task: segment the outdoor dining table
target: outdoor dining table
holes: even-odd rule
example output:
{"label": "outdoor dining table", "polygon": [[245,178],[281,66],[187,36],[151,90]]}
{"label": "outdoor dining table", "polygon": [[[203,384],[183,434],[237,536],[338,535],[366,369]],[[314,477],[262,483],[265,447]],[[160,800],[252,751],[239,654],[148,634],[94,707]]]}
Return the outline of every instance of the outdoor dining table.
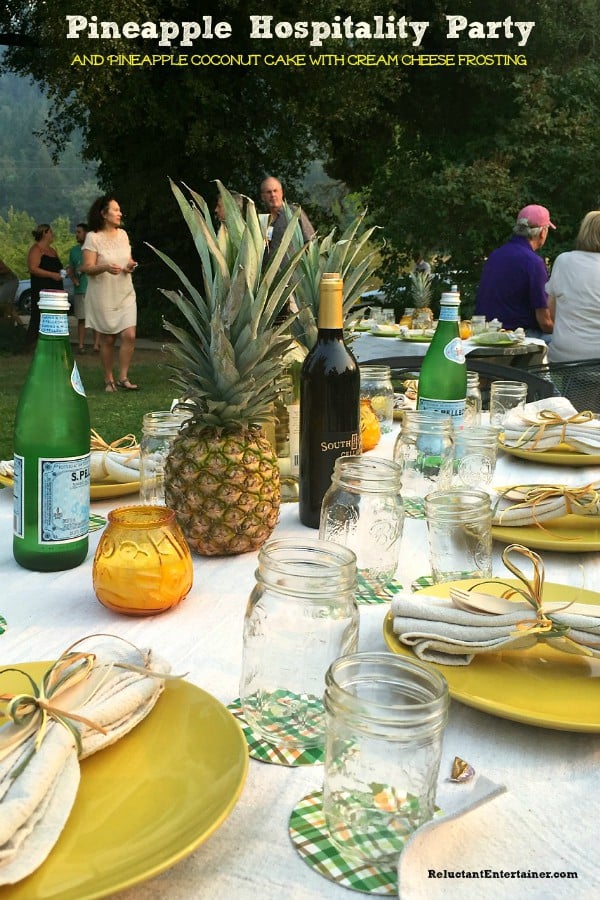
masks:
{"label": "outdoor dining table", "polygon": [[[488,346],[478,346],[469,339],[463,341],[465,354],[502,364],[525,368],[536,363],[543,363],[546,345],[542,340],[530,339],[512,344]],[[403,357],[424,356],[429,346],[427,342],[403,340],[397,337],[378,336],[366,332],[357,334],[352,343],[352,350],[359,363],[369,360],[397,357],[400,365]]]}
{"label": "outdoor dining table", "polygon": [[[506,792],[464,816],[423,833],[423,840],[414,840],[402,862],[402,898],[582,898],[600,897],[600,873],[597,862],[600,738],[600,661],[586,662],[597,687],[598,729],[585,732],[539,727],[452,701],[439,778],[448,779],[455,755],[469,762],[478,774],[506,787]],[[0,639],[0,663],[4,666],[54,657],[86,633],[114,633],[140,646],[150,646],[171,663],[172,669],[226,705],[239,695],[243,618],[257,563],[256,552],[222,559],[194,556],[194,584],[187,598],[172,611],[144,619],[121,616],[98,604],[92,585],[92,559],[101,532],[91,533],[88,559],[76,569],[51,574],[21,570],[12,557],[12,491],[0,489],[0,611],[9,625]],[[322,787],[323,769],[319,764],[293,768],[250,760],[246,783],[235,808],[208,840],[172,867],[118,893],[126,900],[186,900],[234,898],[238,900],[344,900],[351,892],[316,873],[299,857],[288,836],[289,815],[300,798]],[[564,482],[576,485],[600,479],[600,466],[577,468],[544,465],[500,454],[494,483]],[[600,553],[543,552],[547,581],[600,591]],[[406,518],[397,580],[406,588],[429,571],[425,520]],[[360,606],[359,649],[386,650],[382,629],[388,603]],[[274,537],[315,538],[317,533],[300,525],[296,503],[283,504]],[[136,503],[136,495],[93,502],[93,513],[106,515],[111,508]],[[395,432],[384,436],[374,455],[392,457]],[[500,558],[504,545],[494,541],[493,575],[507,575]],[[120,835],[118,811],[106,810],[106,829]],[[169,771],[165,771],[164,782],[151,786],[157,792],[168,791]],[[186,737],[184,720],[180,732],[172,735],[174,746]],[[11,899],[11,887],[0,888],[0,900]],[[78,862],[93,871],[94,858]],[[135,783],[136,769],[133,764],[128,776]]]}

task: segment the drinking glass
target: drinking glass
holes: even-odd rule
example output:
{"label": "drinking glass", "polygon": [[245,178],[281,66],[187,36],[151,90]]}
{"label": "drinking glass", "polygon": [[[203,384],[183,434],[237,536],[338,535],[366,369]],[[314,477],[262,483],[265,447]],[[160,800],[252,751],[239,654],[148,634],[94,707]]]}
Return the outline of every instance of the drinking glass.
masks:
{"label": "drinking glass", "polygon": [[364,863],[386,864],[395,861],[411,834],[433,816],[443,734],[448,714],[448,688],[444,677],[430,666],[386,652],[369,652],[349,655],[335,661],[327,671],[324,701],[326,712],[326,749],[323,797],[323,810],[330,838],[343,855]]}
{"label": "drinking glass", "polygon": [[386,587],[396,574],[399,560],[404,518],[403,501],[401,495],[401,469],[395,462],[366,455],[357,457],[341,457],[336,460],[331,485],[323,499],[320,522],[320,539],[337,543],[350,548],[356,554],[358,574],[363,577],[357,590],[369,596],[370,591]]}
{"label": "drinking glass", "polygon": [[505,381],[500,380],[492,382],[490,389],[490,424],[502,426],[507,415],[511,410],[524,407],[527,397],[527,384],[519,381]]}
{"label": "drinking glass", "polygon": [[392,430],[393,422],[394,391],[391,376],[391,369],[389,365],[359,365],[360,375],[360,397],[369,399],[379,421],[382,433],[387,433]]}
{"label": "drinking glass", "polygon": [[496,468],[498,441],[500,430],[497,426],[474,426],[456,431],[454,439],[454,471],[453,486],[460,487],[470,487],[485,489],[491,482]]}
{"label": "drinking glass", "polygon": [[490,497],[486,492],[462,488],[452,488],[448,490],[432,492],[425,499],[425,514],[427,525],[431,569],[434,583],[458,580],[466,578],[490,578],[492,574],[492,536],[491,532],[492,514]]}
{"label": "drinking glass", "polygon": [[423,498],[433,490],[451,487],[453,473],[454,443],[454,431],[451,418],[441,414],[406,410],[403,415],[401,429],[394,446],[394,460],[400,466],[402,481],[402,494],[407,515],[414,516],[422,515]]}
{"label": "drinking glass", "polygon": [[359,616],[356,598],[356,556],[349,548],[319,540],[284,539],[267,542],[259,552],[256,582],[249,599],[244,620],[242,669],[240,684],[240,696],[245,718],[252,730],[264,740],[278,746],[303,748],[324,746],[325,720],[323,702],[324,677],[329,665],[338,657],[357,650]]}

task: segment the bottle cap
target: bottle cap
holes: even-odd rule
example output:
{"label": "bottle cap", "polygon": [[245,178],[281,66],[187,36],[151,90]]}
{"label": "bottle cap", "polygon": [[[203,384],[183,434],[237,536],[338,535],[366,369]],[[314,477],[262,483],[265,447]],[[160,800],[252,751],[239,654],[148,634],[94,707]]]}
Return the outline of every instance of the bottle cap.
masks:
{"label": "bottle cap", "polygon": [[40,292],[39,302],[38,305],[41,310],[68,311],[70,305],[67,292],[60,290],[45,290]]}

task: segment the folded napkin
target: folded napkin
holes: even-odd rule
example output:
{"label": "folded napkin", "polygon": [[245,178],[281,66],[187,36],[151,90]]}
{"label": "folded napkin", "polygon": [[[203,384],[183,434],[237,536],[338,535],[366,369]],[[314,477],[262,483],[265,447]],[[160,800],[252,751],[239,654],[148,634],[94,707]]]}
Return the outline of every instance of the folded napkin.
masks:
{"label": "folded napkin", "polygon": [[600,452],[600,422],[591,411],[578,412],[568,399],[561,397],[552,397],[526,404],[523,408],[514,409],[508,412],[503,425],[504,430],[503,443],[507,446],[538,452],[543,452],[564,444],[581,453],[595,454]]}
{"label": "folded napkin", "polygon": [[571,514],[586,516],[600,516],[600,483],[590,483],[580,487],[548,484],[521,484],[497,489],[498,496],[492,506],[493,524],[504,526],[529,526],[533,524],[539,525],[543,522]]}
{"label": "folded napkin", "polygon": [[87,650],[80,641],[76,652],[71,647],[46,674],[39,688],[23,679],[24,693],[14,696],[0,695],[12,719],[0,729],[0,884],[11,884],[27,876],[43,862],[56,842],[75,802],[79,781],[79,760],[113,743],[129,731],[150,712],[164,687],[164,674],[170,669],[167,663],[154,657],[149,650],[141,651],[126,642],[104,636],[85,639]]}
{"label": "folded napkin", "polygon": [[[458,608],[457,603],[463,603],[459,590],[449,599],[421,595],[417,597],[402,593],[395,596],[391,604],[394,632],[405,646],[410,647],[421,660],[447,665],[468,665],[476,655],[531,647],[541,640],[561,651],[600,658],[600,616],[583,614],[578,606],[571,611],[567,602],[561,611],[553,605],[551,612],[543,606],[543,564],[540,557],[532,551],[519,545],[513,544],[504,549],[503,559],[506,565],[525,585],[525,590],[510,590],[510,594],[519,593],[526,601],[514,604],[516,609],[507,612],[495,612],[497,597],[490,597],[487,609],[484,594],[470,594],[474,601],[469,608]],[[509,559],[510,554],[516,552],[525,556],[534,564],[534,576],[529,580]]]}

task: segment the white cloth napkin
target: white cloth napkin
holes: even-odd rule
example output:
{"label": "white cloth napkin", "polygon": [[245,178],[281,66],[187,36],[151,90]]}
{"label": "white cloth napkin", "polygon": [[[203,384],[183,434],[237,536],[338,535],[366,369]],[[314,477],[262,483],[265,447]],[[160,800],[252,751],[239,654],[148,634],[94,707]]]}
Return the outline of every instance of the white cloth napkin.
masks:
{"label": "white cloth napkin", "polygon": [[[504,431],[503,442],[506,446],[539,452],[554,449],[562,443],[581,453],[595,454],[600,452],[600,420],[596,418],[583,422],[567,422],[571,417],[576,416],[578,412],[568,399],[561,397],[552,397],[526,404],[523,408],[514,409],[508,412],[503,425]],[[544,417],[543,413],[551,413],[563,422],[553,422]]]}
{"label": "white cloth napkin", "polygon": [[[49,854],[61,832],[74,804],[79,783],[79,760],[74,736],[66,727],[52,720],[37,751],[33,752],[36,733],[30,729],[21,730],[11,722],[0,728],[0,884],[15,883],[35,870]],[[153,657],[149,650],[141,652],[127,643],[100,638],[87,646],[97,655],[91,677],[59,694],[53,704],[62,710],[68,710],[104,727],[107,734],[71,719],[80,732],[83,758],[113,743],[129,731],[150,712],[164,687],[164,679],[114,667],[117,662],[143,667],[164,674],[170,669],[165,661]]]}
{"label": "white cloth napkin", "polygon": [[[508,614],[492,614],[469,612],[454,607],[449,600],[421,594],[417,599],[406,593],[400,593],[392,599],[393,630],[403,644],[412,649],[416,656],[424,661],[448,665],[468,665],[476,655],[527,648],[536,644],[540,634],[519,630],[518,626],[526,620],[535,625],[536,617],[532,607],[531,614],[521,608]],[[584,644],[591,654],[600,658],[600,618],[566,613],[552,613],[553,622],[569,627],[569,637],[577,643]],[[545,642],[568,652],[568,645],[563,638],[545,636]],[[596,650],[589,646],[593,641],[597,644]]]}

